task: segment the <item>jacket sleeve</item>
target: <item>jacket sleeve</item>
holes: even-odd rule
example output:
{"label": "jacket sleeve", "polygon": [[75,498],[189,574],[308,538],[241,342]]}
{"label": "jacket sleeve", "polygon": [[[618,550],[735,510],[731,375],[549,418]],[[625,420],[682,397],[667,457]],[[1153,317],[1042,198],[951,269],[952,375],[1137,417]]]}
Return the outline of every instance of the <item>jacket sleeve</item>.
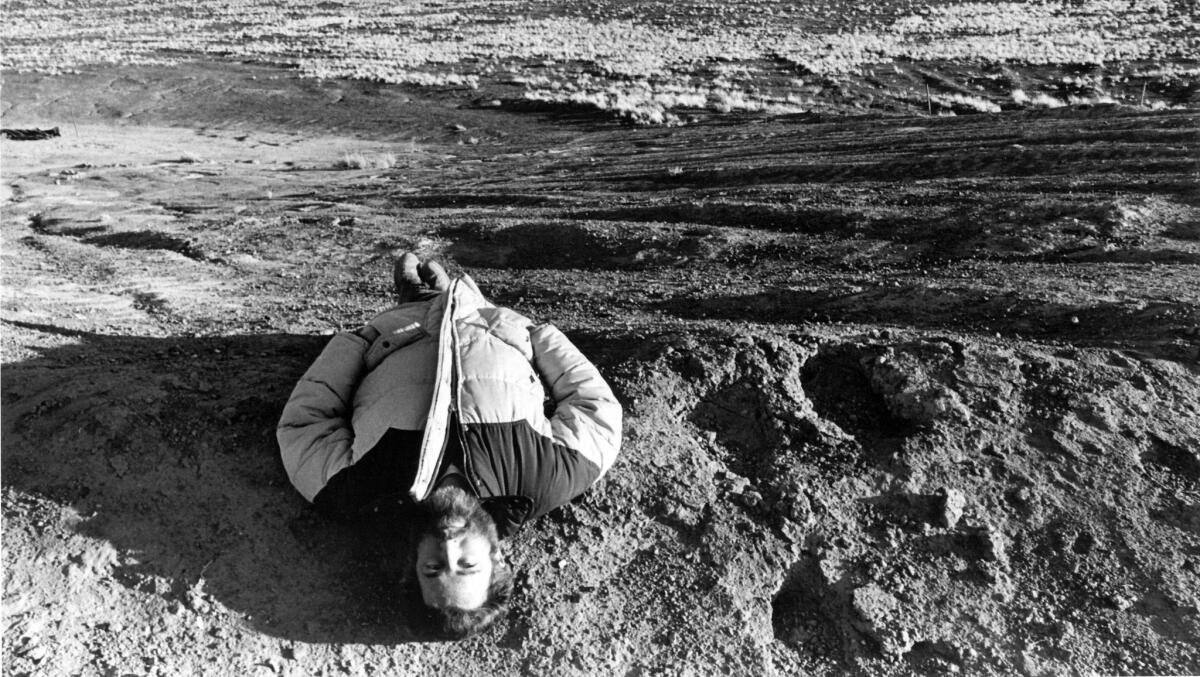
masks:
{"label": "jacket sleeve", "polygon": [[598,468],[597,479],[605,474],[615,460],[621,444],[622,410],[612,391],[595,367],[569,340],[561,331],[551,325],[543,324],[532,327],[530,331],[535,366],[549,387],[556,406],[550,424],[554,443],[581,455]]}
{"label": "jacket sleeve", "polygon": [[354,393],[365,372],[363,355],[368,346],[364,339],[349,333],[341,333],[334,336],[297,384],[284,408],[276,431],[283,463],[290,480],[305,498],[311,501],[334,475],[351,464],[354,435],[351,423]]}

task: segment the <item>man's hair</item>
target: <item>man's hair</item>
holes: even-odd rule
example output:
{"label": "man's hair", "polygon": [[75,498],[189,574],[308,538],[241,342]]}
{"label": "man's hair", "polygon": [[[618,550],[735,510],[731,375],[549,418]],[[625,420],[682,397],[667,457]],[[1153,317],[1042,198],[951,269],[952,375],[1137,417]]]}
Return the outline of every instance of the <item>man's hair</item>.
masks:
{"label": "man's hair", "polygon": [[436,608],[425,605],[417,580],[414,557],[411,567],[413,584],[410,591],[415,607],[423,610],[422,634],[431,635],[430,639],[460,640],[482,633],[507,614],[513,587],[513,572],[507,565],[501,549],[495,522],[476,497],[459,489],[446,490],[438,489],[417,505],[417,514],[413,524],[413,547],[425,535],[437,535],[449,529],[448,524],[459,519],[466,519],[466,529],[485,536],[491,545],[492,575],[484,604],[474,609],[463,609],[454,607]]}

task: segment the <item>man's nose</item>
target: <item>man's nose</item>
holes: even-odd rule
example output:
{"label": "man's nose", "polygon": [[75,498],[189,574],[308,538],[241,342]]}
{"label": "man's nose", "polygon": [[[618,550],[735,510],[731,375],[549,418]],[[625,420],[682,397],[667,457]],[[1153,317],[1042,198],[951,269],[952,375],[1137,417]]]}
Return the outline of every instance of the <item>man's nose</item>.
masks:
{"label": "man's nose", "polygon": [[449,571],[453,572],[459,569],[458,563],[461,558],[462,552],[462,541],[461,537],[455,537],[440,541],[439,546],[440,554],[444,557]]}

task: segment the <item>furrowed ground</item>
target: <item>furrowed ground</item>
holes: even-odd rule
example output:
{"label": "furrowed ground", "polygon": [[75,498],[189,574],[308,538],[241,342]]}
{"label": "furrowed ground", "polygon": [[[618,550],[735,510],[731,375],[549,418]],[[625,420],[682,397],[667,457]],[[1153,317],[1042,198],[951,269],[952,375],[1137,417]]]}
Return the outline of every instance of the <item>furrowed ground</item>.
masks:
{"label": "furrowed ground", "polygon": [[[944,6],[622,3],[437,6],[251,3],[222,10],[122,5],[86,25],[79,4],[60,10],[7,2],[3,127],[59,127],[58,139],[2,142],[4,670],[12,674],[719,674],[1200,673],[1200,248],[1194,19],[1180,3]],[[354,327],[389,303],[390,256],[410,248],[470,274],[493,300],[561,326],[601,368],[627,409],[626,445],[616,467],[595,490],[523,531],[510,545],[519,580],[513,613],[494,633],[459,644],[414,643],[392,584],[400,562],[393,524],[348,528],[319,519],[285,481],[272,430],[288,391],[333,330]],[[1108,50],[1098,61],[1076,60],[1076,49]],[[842,65],[813,61],[837,44]]]}

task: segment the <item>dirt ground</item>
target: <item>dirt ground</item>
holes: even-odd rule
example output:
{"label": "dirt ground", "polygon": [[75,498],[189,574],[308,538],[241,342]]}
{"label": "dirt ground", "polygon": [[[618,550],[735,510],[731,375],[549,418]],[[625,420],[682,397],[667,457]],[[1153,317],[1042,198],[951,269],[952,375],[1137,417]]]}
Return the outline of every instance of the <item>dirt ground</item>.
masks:
{"label": "dirt ground", "polygon": [[[1200,669],[1200,199],[1195,85],[1178,81],[1164,110],[1114,103],[950,117],[921,115],[921,104],[865,113],[857,94],[802,115],[704,114],[682,127],[634,126],[590,108],[479,104],[480,92],[304,77],[292,69],[213,60],[163,66],[92,67],[57,75],[3,74],[3,127],[59,127],[58,139],[0,142],[2,197],[4,673],[16,675],[249,675],[528,674],[607,675],[1197,674]],[[349,528],[320,519],[285,480],[272,430],[291,387],[333,331],[355,327],[389,303],[390,256],[407,248],[470,273],[493,300],[559,326],[597,362],[627,409],[626,443],[614,470],[587,495],[525,529],[510,545],[518,577],[513,613],[493,633],[458,644],[414,642],[395,596],[396,537],[387,523]]]}

